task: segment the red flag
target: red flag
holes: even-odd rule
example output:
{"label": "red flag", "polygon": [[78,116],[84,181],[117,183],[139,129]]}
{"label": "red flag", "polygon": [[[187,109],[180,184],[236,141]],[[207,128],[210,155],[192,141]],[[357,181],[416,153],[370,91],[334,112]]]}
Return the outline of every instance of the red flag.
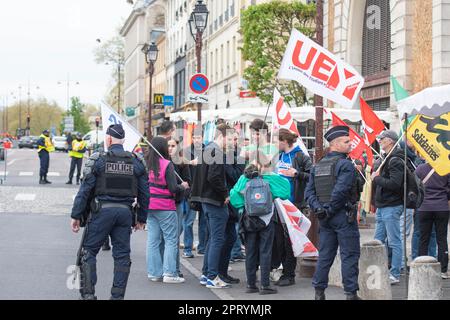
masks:
{"label": "red flag", "polygon": [[376,139],[376,138],[381,132],[385,130],[385,125],[378,117],[362,97],[360,97],[360,106],[362,121],[362,125],[365,136],[365,141],[366,145],[370,146]]}
{"label": "red flag", "polygon": [[335,126],[341,125],[349,127],[349,134],[352,146],[352,150],[349,154],[349,156],[353,159],[359,159],[362,155],[364,151],[366,148],[366,146],[362,138],[350,127],[345,122],[332,112],[331,111],[332,117],[332,125]]}
{"label": "red flag", "polygon": [[369,146],[366,150],[367,158],[368,165],[373,168],[373,165],[374,159],[372,150]]}

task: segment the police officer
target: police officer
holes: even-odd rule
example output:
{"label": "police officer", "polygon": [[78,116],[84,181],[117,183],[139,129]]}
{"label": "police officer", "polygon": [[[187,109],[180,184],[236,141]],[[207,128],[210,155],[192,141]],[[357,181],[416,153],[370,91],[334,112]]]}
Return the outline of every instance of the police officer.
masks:
{"label": "police officer", "polygon": [[[90,157],[85,166],[82,183],[73,205],[71,226],[74,233],[80,230],[80,220],[85,210],[86,206],[91,205],[91,216],[88,220],[87,231],[83,245],[84,254],[82,260],[81,271],[84,284],[80,290],[82,299],[89,300],[95,300],[95,285],[97,280],[96,269],[96,257],[105,239],[109,234],[112,240],[114,264],[114,273],[113,286],[111,290],[111,300],[118,300],[124,298],[131,265],[130,254],[130,237],[132,225],[132,205],[136,197],[138,205],[137,220],[134,230],[142,230],[145,226],[149,201],[149,194],[148,175],[144,159],[139,155],[124,151],[123,146],[125,135],[122,125],[111,125],[107,130],[105,140],[108,153],[95,153]],[[92,193],[95,197],[92,202],[88,203],[88,199]]]}
{"label": "police officer", "polygon": [[49,130],[44,130],[37,141],[39,158],[40,158],[40,177],[39,184],[51,184],[51,182],[47,180],[47,176],[49,167],[49,163],[50,159],[49,154],[55,151],[55,149],[50,138],[50,134]]}
{"label": "police officer", "polygon": [[357,294],[358,288],[358,265],[360,254],[360,237],[356,219],[356,203],[357,199],[356,182],[356,171],[352,163],[348,158],[348,154],[351,150],[348,126],[338,126],[331,128],[324,136],[330,144],[330,152],[313,167],[305,193],[305,197],[310,207],[318,216],[320,228],[319,259],[313,279],[316,300],[325,300],[325,289],[327,288],[329,271],[335,258],[339,245],[342,264],[342,277],[347,300],[360,300]]}
{"label": "police officer", "polygon": [[76,184],[79,185],[80,181],[83,158],[87,146],[86,142],[82,140],[81,133],[76,133],[76,140],[73,140],[71,148],[69,152],[69,155],[71,159],[71,163],[69,175],[69,180],[65,183],[71,185],[75,169],[76,166],[77,170]]}

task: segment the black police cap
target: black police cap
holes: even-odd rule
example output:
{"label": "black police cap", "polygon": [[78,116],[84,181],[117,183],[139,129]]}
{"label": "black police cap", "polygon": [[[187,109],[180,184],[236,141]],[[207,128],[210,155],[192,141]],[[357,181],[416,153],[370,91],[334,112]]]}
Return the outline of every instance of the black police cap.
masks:
{"label": "black police cap", "polygon": [[327,141],[330,142],[335,139],[341,137],[345,136],[349,136],[349,127],[347,126],[337,126],[333,127],[326,132],[324,136]]}
{"label": "black police cap", "polygon": [[118,139],[124,139],[125,137],[125,132],[121,124],[116,124],[108,127],[106,134]]}

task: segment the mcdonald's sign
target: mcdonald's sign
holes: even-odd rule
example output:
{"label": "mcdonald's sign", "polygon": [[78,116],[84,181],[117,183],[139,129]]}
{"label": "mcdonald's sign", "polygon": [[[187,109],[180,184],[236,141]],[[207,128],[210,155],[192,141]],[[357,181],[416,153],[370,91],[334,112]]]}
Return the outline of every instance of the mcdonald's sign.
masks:
{"label": "mcdonald's sign", "polygon": [[154,94],[154,98],[153,101],[154,99],[153,105],[158,105],[163,106],[164,104],[164,94]]}

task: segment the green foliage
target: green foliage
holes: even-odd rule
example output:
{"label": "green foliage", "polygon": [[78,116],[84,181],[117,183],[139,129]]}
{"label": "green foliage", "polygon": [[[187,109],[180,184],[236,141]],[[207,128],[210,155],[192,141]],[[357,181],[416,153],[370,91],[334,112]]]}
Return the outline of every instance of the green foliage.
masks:
{"label": "green foliage", "polygon": [[266,3],[250,6],[242,12],[243,58],[252,64],[244,70],[244,77],[249,83],[249,88],[257,93],[258,97],[265,103],[272,102],[274,88],[278,89],[285,98],[286,103],[302,106],[307,101],[305,89],[296,82],[279,80],[277,76],[290,35],[292,29],[295,28],[310,38],[315,34],[314,24],[316,11],[314,4],[307,5],[298,1],[288,2],[276,0]]}
{"label": "green foliage", "polygon": [[91,130],[87,119],[84,113],[85,105],[81,103],[79,98],[77,97],[72,97],[71,100],[71,108],[67,113],[66,111],[66,116],[73,116],[74,120],[74,131],[79,132],[82,134],[84,134]]}

